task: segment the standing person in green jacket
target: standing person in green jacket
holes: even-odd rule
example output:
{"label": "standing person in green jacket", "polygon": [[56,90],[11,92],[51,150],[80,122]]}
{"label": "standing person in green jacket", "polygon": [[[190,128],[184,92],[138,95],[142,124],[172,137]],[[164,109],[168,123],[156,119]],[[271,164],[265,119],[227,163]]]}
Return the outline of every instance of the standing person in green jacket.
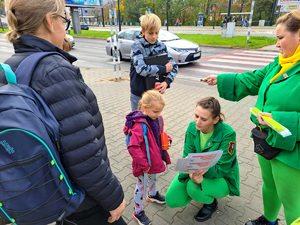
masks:
{"label": "standing person in green jacket", "polygon": [[195,121],[190,123],[187,129],[186,134],[183,153],[183,158],[187,157],[189,153],[193,153],[210,152],[222,149],[223,153],[217,164],[207,170],[199,170],[195,173],[191,174],[186,174],[180,173],[175,177],[167,191],[165,198],[167,205],[172,208],[185,206],[192,200],[205,204],[203,206],[195,217],[196,221],[202,222],[208,220],[217,208],[217,200],[226,197],[227,195],[236,196],[240,196],[239,185],[239,173],[238,164],[236,156],[236,133],[231,127],[223,122],[224,115],[221,112],[221,108],[218,100],[213,97],[208,97],[200,100],[196,106],[194,118]]}
{"label": "standing person in green jacket", "polygon": [[[239,74],[221,74],[217,76],[209,76],[204,80],[210,85],[217,85],[220,96],[228,100],[234,101],[238,101],[248,95],[258,95],[257,101],[255,107],[263,111],[257,117],[251,116],[253,123],[261,128],[262,132],[267,133],[266,142],[272,153],[273,148],[280,149],[280,153],[271,159],[267,159],[258,154],[258,160],[260,165],[263,182],[262,192],[263,198],[264,214],[257,219],[246,222],[245,225],[261,225],[278,224],[278,212],[283,204],[286,222],[289,225],[300,216],[300,119],[300,23],[300,9],[297,9],[279,18],[276,23],[276,35],[278,39],[276,46],[281,50],[280,57],[276,57],[274,61],[261,70]],[[293,134],[287,137],[283,137],[268,126],[260,115],[267,115],[287,128]]]}

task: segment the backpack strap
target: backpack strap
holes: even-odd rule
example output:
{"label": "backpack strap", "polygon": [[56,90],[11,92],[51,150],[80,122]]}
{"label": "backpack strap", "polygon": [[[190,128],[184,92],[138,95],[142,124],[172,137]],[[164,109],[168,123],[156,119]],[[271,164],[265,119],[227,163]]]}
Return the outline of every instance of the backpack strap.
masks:
{"label": "backpack strap", "polygon": [[149,147],[148,140],[146,134],[148,133],[147,126],[144,122],[141,122],[143,129],[143,135],[145,140],[147,155],[148,163],[151,167],[151,161]]}
{"label": "backpack strap", "polygon": [[164,127],[163,126],[164,124],[162,116],[160,116],[157,118],[159,122],[160,132],[161,133],[163,133]]}
{"label": "backpack strap", "polygon": [[17,82],[18,84],[22,84],[29,85],[31,80],[31,77],[36,67],[40,60],[47,56],[52,55],[59,55],[65,59],[67,60],[66,57],[61,54],[57,52],[37,52],[39,53],[34,53],[26,57],[20,64],[15,72],[17,78]]}

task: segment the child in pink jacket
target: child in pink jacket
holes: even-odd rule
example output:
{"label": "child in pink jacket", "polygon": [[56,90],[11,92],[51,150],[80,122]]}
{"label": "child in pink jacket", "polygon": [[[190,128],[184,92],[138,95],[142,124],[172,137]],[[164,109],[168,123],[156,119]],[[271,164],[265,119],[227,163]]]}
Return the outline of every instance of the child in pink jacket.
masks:
{"label": "child in pink jacket", "polygon": [[[129,134],[131,137],[127,148],[133,160],[132,165],[133,175],[138,178],[135,190],[134,202],[135,202],[133,217],[139,224],[144,224],[148,225],[151,224],[150,219],[146,216],[142,205],[145,191],[144,188],[144,174],[149,172],[148,183],[149,190],[148,191],[147,201],[154,202],[161,204],[165,204],[165,197],[156,190],[156,174],[165,171],[166,167],[163,161],[167,164],[171,163],[170,158],[167,151],[161,149],[161,134],[163,131],[163,120],[160,115],[165,105],[164,97],[157,91],[153,90],[149,90],[142,95],[142,98],[139,103],[138,111],[133,111],[126,116],[126,123],[124,129],[125,135]],[[147,128],[147,136],[151,163],[151,167],[148,162],[146,146],[144,136],[142,123],[146,124]],[[169,141],[168,146],[169,147],[172,139],[168,137]]]}

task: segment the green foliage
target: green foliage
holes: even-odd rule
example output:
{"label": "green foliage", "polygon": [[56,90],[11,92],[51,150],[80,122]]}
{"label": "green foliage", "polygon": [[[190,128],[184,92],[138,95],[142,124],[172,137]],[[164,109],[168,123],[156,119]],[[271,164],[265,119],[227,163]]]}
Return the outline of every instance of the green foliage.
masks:
{"label": "green foliage", "polygon": [[[197,24],[198,14],[199,12],[203,12],[206,20],[206,25],[209,24],[210,8],[213,3],[216,3],[216,21],[222,21],[225,17],[221,18],[220,13],[224,13],[228,12],[228,0],[219,0],[216,2],[212,0],[168,0],[169,9],[168,12],[169,25],[173,26],[176,22],[176,19],[179,18],[181,25],[192,25]],[[167,0],[120,0],[120,9],[121,17],[124,22],[130,22],[135,23],[139,22],[139,17],[144,14],[145,14],[148,8],[153,12],[153,5],[154,7],[154,12],[158,15],[162,22],[164,26],[164,22],[167,18],[166,14]],[[271,16],[273,0],[256,0],[255,5],[253,17],[253,21],[264,20],[268,21]],[[232,0],[231,12],[250,12],[252,0]],[[105,21],[109,21],[108,14],[108,4],[104,4]],[[240,19],[241,15],[236,17]],[[249,21],[249,15],[248,18]]]}
{"label": "green foliage", "polygon": [[144,0],[124,0],[124,17],[123,21],[132,22],[139,22],[139,19],[141,15],[145,14],[146,9],[147,11],[146,5]]}
{"label": "green foliage", "polygon": [[260,0],[256,2],[255,1],[254,14],[253,19],[258,21],[259,20],[264,20],[269,21],[269,20],[271,16],[272,8],[273,4],[273,0]]}

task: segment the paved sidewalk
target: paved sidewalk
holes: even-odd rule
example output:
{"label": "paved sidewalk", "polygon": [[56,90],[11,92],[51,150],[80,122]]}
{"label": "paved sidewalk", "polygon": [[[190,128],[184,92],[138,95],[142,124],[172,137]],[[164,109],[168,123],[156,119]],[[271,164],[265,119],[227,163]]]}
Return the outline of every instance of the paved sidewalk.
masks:
{"label": "paved sidewalk", "polygon": [[[144,206],[145,210],[153,225],[165,225],[170,224],[175,225],[192,224],[215,225],[242,225],[250,218],[255,218],[261,215],[263,211],[262,206],[261,186],[262,182],[256,155],[253,151],[252,141],[250,138],[250,131],[253,126],[249,119],[249,108],[254,105],[256,97],[247,97],[239,102],[230,102],[218,97],[217,89],[199,82],[185,80],[177,78],[165,94],[166,106],[162,113],[165,121],[165,130],[173,139],[173,144],[169,152],[172,162],[167,171],[157,176],[157,187],[163,195],[165,194],[170,183],[177,173],[173,170],[176,159],[182,157],[182,153],[185,133],[189,122],[193,120],[194,108],[197,101],[202,98],[208,96],[213,96],[219,99],[226,118],[225,122],[232,126],[237,134],[237,148],[240,171],[240,181],[241,197],[227,197],[219,200],[218,210],[213,215],[211,219],[205,222],[201,223],[195,221],[194,216],[203,205],[192,201],[188,206],[174,209],[169,208],[165,205],[159,205],[145,201]],[[138,225],[131,217],[134,205],[133,197],[136,180],[132,174],[131,169],[131,158],[126,148],[125,141],[125,137],[122,130],[125,123],[125,115],[130,112],[129,92],[129,79],[117,82],[108,80],[114,76],[113,70],[106,70],[92,69],[88,70],[82,69],[82,73],[86,82],[96,94],[101,112],[103,117],[106,138],[111,166],[113,171],[120,181],[124,189],[127,206],[123,216],[126,222],[130,225]],[[282,210],[279,216],[281,220],[280,225],[285,225],[283,212]],[[122,71],[122,76],[128,79],[128,71]]]}
{"label": "paved sidewalk", "polygon": [[[194,109],[197,101],[206,96],[213,96],[219,99],[222,107],[222,111],[226,118],[225,122],[232,126],[237,134],[237,145],[238,159],[240,171],[240,183],[241,197],[233,197],[229,196],[219,200],[218,209],[208,221],[200,223],[195,221],[194,217],[203,205],[193,201],[185,207],[172,209],[164,205],[160,205],[144,201],[144,208],[153,225],[243,225],[248,219],[260,216],[263,212],[261,190],[262,181],[256,155],[253,151],[253,145],[250,137],[250,131],[253,126],[249,119],[249,108],[254,105],[256,97],[247,97],[239,102],[232,102],[219,98],[216,87],[212,87],[202,83],[177,78],[164,95],[166,100],[166,106],[162,113],[165,121],[165,130],[173,139],[172,147],[168,150],[171,157],[172,163],[165,172],[157,176],[157,188],[163,194],[165,194],[170,183],[177,174],[174,170],[174,164],[177,158],[181,158],[182,154],[185,132],[190,121],[193,120]],[[131,158],[126,148],[123,130],[126,114],[130,112],[129,87],[129,71],[122,71],[123,81],[114,81],[114,74],[113,70],[92,69],[81,69],[82,73],[86,83],[91,87],[97,97],[104,124],[106,140],[110,162],[113,171],[120,181],[123,187],[127,204],[126,210],[123,215],[124,220],[130,225],[137,225],[137,222],[132,219],[132,214],[134,205],[133,197],[136,180],[132,174],[131,169]],[[286,225],[282,209],[279,216],[281,220],[279,225]]]}

